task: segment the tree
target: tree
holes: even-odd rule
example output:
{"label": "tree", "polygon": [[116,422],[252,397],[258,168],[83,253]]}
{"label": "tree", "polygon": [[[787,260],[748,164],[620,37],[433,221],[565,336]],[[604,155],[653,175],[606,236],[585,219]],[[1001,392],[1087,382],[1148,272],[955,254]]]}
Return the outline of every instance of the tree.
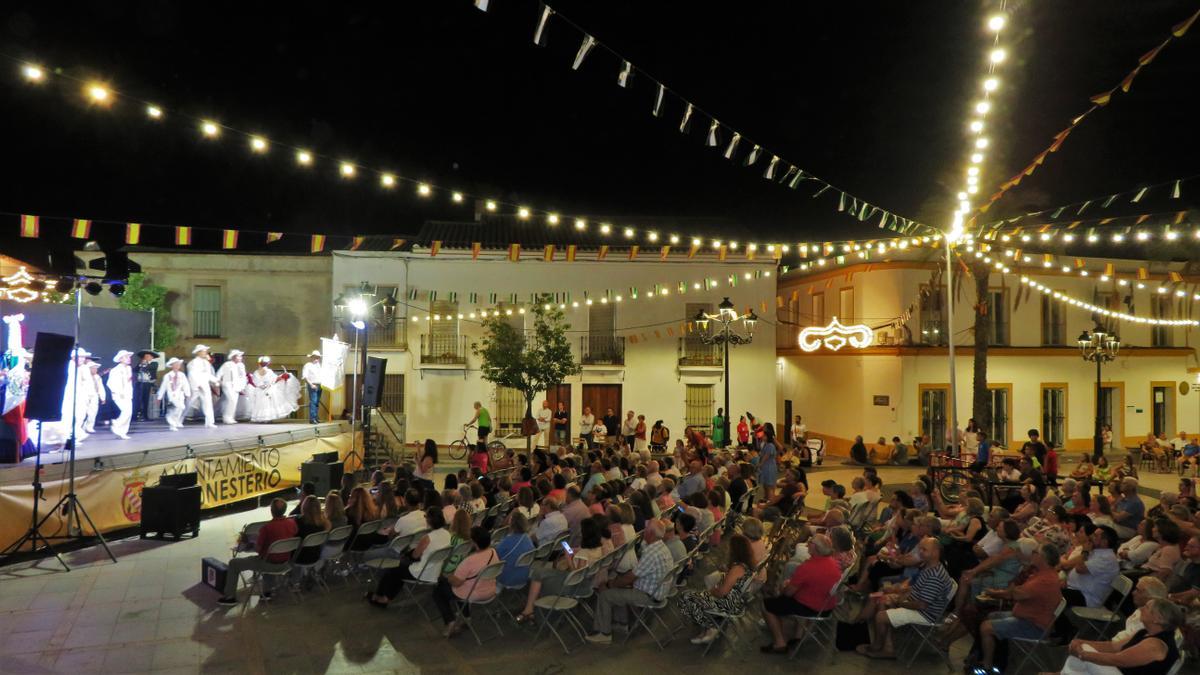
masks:
{"label": "tree", "polygon": [[153,283],[145,273],[131,273],[129,277],[124,293],[118,300],[119,307],[126,309],[148,311],[154,311],[154,340],[153,349],[161,351],[175,344],[178,334],[177,328],[173,325],[166,306],[168,291],[167,287]]}
{"label": "tree", "polygon": [[[976,298],[974,321],[974,353],[972,415],[981,429],[991,429],[991,409],[990,392],[987,385],[987,360],[991,325],[989,288],[990,268],[986,263],[978,262],[972,265],[971,269],[975,284]],[[991,439],[1005,441],[1005,439]]]}
{"label": "tree", "polygon": [[[488,316],[483,322],[484,333],[479,342],[472,344],[472,352],[482,360],[481,370],[483,379],[497,385],[514,389],[521,393],[526,403],[523,431],[532,429],[532,402],[538,394],[558,385],[567,377],[578,374],[581,369],[574,359],[566,333],[569,328],[563,312],[547,300],[540,298],[532,308],[533,330],[524,332],[517,330],[502,316]],[[532,434],[526,433],[528,446]]]}

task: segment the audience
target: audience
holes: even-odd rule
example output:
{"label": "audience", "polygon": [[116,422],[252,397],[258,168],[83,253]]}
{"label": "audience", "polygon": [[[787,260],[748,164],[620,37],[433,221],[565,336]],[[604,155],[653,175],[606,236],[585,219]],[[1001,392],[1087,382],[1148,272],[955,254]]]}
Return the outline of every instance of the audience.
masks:
{"label": "audience", "polygon": [[764,618],[772,634],[773,642],[760,648],[763,653],[784,654],[787,650],[787,642],[784,636],[782,620],[790,616],[807,617],[817,616],[832,610],[837,603],[837,597],[830,592],[842,581],[842,570],[832,556],[833,546],[829,538],[822,534],[815,534],[808,541],[809,558],[798,566],[778,595],[763,599]]}
{"label": "audience", "polygon": [[[287,562],[292,557],[291,553],[268,554],[269,547],[277,541],[297,537],[298,528],[296,520],[287,517],[287,502],[281,498],[274,498],[271,503],[270,510],[272,519],[261,527],[255,539],[256,556],[233,557],[229,562],[222,596],[217,602],[222,605],[237,605],[237,600],[235,596],[238,582],[242,573],[269,570],[274,566]],[[271,583],[274,577],[268,576],[263,579],[263,599],[272,598]]]}
{"label": "audience", "polygon": [[663,540],[664,524],[659,520],[650,520],[643,531],[643,546],[637,566],[631,571],[607,582],[607,587],[598,594],[594,616],[594,632],[586,636],[587,640],[595,644],[610,644],[614,610],[629,607],[642,607],[662,598],[665,591],[664,581],[673,565],[672,556]]}
{"label": "audience", "polygon": [[918,545],[921,560],[920,571],[911,583],[885,588],[879,597],[872,596],[860,615],[862,619],[872,622],[875,630],[870,644],[857,647],[858,653],[873,658],[894,658],[895,652],[891,638],[893,629],[915,623],[929,625],[939,621],[951,600],[952,580],[941,562],[942,546],[934,537],[926,537]]}
{"label": "audience", "polygon": [[711,613],[715,611],[730,614],[739,614],[744,610],[749,589],[754,581],[753,551],[749,539],[742,535],[734,535],[729,542],[729,566],[716,585],[704,591],[687,591],[678,599],[678,607],[681,614],[705,630],[691,639],[691,644],[707,644],[718,637],[717,618]]}

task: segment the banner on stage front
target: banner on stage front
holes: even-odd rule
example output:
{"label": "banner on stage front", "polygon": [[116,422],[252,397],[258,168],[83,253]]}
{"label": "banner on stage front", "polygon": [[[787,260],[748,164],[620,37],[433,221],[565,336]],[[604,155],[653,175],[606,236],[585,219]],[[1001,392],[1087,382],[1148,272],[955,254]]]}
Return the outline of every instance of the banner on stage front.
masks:
{"label": "banner on stage front", "polygon": [[350,344],[329,338],[321,338],[322,368],[322,379],[327,389],[334,390],[340,389],[344,382],[347,358]]}

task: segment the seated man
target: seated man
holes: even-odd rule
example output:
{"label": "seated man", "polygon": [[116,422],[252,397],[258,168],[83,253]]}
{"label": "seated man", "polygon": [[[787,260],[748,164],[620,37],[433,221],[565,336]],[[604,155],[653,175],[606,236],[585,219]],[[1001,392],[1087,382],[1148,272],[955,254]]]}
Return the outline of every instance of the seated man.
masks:
{"label": "seated man", "polygon": [[533,538],[536,543],[541,545],[552,541],[561,534],[569,530],[569,524],[565,516],[561,513],[559,500],[548,497],[542,501],[541,517],[533,533]]}
{"label": "seated man", "polygon": [[761,648],[764,653],[786,653],[788,644],[784,637],[782,620],[790,616],[811,617],[818,616],[833,609],[837,603],[837,597],[830,594],[832,589],[841,582],[842,570],[832,556],[833,544],[826,534],[814,534],[807,543],[809,557],[795,569],[779,595],[763,599],[764,618],[773,636],[772,643]]}
{"label": "seated man", "polygon": [[892,457],[892,448],[888,445],[885,437],[880,436],[877,441],[869,450],[868,456],[871,464],[878,465],[882,465],[891,463]]}
{"label": "seated man", "polygon": [[[265,555],[273,542],[296,537],[298,530],[297,521],[286,516],[287,502],[280,498],[274,498],[271,503],[272,520],[262,526],[255,540],[256,556],[235,557],[229,561],[222,597],[217,602],[222,605],[237,605],[236,591],[241,572],[266,569],[273,565],[287,562],[291,557],[291,553]],[[270,577],[263,582],[263,599],[271,599],[271,592],[268,588]]]}
{"label": "seated man", "polygon": [[660,520],[654,519],[647,522],[643,532],[643,547],[636,568],[609,581],[605,590],[600,591],[597,598],[594,620],[594,632],[586,636],[587,640],[595,644],[611,645],[612,617],[614,608],[619,608],[644,606],[654,602],[662,591],[663,582],[673,565],[671,552],[663,541],[664,523]]}
{"label": "seated man", "polygon": [[985,672],[991,672],[997,640],[1007,640],[1013,638],[1040,639],[1055,620],[1054,614],[1063,595],[1055,567],[1059,564],[1059,552],[1053,544],[1043,544],[1034,549],[1028,560],[1033,571],[1022,584],[1003,588],[990,588],[983,591],[987,596],[1014,602],[1011,611],[992,612],[980,627],[980,639],[982,650],[982,665]]}
{"label": "seated man", "polygon": [[858,653],[871,658],[894,658],[895,654],[891,641],[892,629],[911,624],[930,625],[941,620],[946,608],[952,599],[953,581],[941,563],[942,547],[936,538],[926,536],[918,545],[921,555],[920,571],[910,584],[885,590],[880,597],[872,597],[859,617],[874,621],[875,628],[874,637],[869,645],[860,645],[857,649]]}
{"label": "seated man", "polygon": [[908,462],[908,448],[901,440],[899,436],[892,437],[892,449],[891,464],[906,465]]}

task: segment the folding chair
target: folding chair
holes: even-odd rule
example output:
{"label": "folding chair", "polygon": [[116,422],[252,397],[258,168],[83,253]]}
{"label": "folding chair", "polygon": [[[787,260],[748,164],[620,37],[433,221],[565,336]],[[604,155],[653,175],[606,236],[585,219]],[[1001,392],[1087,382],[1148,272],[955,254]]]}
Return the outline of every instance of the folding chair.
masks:
{"label": "folding chair", "polygon": [[306,536],[301,543],[292,564],[293,567],[301,571],[300,582],[306,579],[312,579],[315,584],[325,592],[329,590],[325,581],[317,571],[323,565],[324,561],[320,556],[311,563],[302,563],[298,562],[300,556],[304,551],[315,548],[323,551],[330,532],[318,532]]}
{"label": "folding chair", "polygon": [[491,608],[498,598],[500,589],[498,585],[495,593],[487,599],[472,599],[475,589],[481,581],[494,581],[503,571],[505,564],[502,560],[491,564],[480,572],[474,579],[466,600],[455,600],[455,607],[456,619],[461,620],[467,627],[475,638],[478,645],[482,647],[483,641],[472,624],[471,618],[465,615],[464,608],[468,606],[482,608],[484,613],[495,626],[497,633],[494,637],[502,637],[504,633]]}
{"label": "folding chair", "polygon": [[500,526],[491,532],[491,542],[493,546],[503,540],[509,532],[509,526]]}
{"label": "folding chair", "polygon": [[811,617],[803,616],[792,616],[798,623],[798,629],[804,629],[789,656],[790,659],[795,659],[805,644],[811,641],[824,652],[828,654],[830,663],[834,662],[838,651],[836,644],[838,620],[833,616],[841,593],[853,567],[849,567],[843,574],[840,580],[831,588],[829,596],[833,601],[834,608]]}
{"label": "folding chair", "polygon": [[[538,640],[545,629],[549,629],[558,641],[566,654],[570,654],[571,650],[557,628],[564,619],[576,634],[581,644],[585,642],[586,630],[574,616],[572,612],[579,604],[578,600],[568,595],[546,595],[538,598],[535,602],[535,615],[540,609],[541,619],[538,630],[533,638],[534,643]],[[568,589],[584,581],[592,566],[570,572],[564,581],[564,588]],[[593,578],[595,573],[593,569]]]}
{"label": "folding chair", "polygon": [[355,550],[359,543],[376,534],[383,524],[381,520],[363,522],[358,528],[346,549],[339,558],[345,563],[350,574],[354,576],[357,581],[362,581],[358,574],[357,566],[362,560],[362,550]]}
{"label": "folding chair", "polygon": [[535,560],[544,560],[550,558],[556,550],[560,549],[562,542],[568,541],[571,535],[569,530],[558,535],[551,541],[542,543],[535,551]]}
{"label": "folding chair", "polygon": [[[527,569],[531,567],[537,549],[533,549],[526,552],[519,557],[516,562],[515,567],[519,569],[523,568]],[[527,573],[524,582],[518,585],[511,586],[498,582],[497,587],[497,594],[499,595],[505,591],[517,591],[525,589],[528,585],[529,581]],[[513,623],[517,624],[517,617],[507,605],[502,600],[497,603],[501,609],[505,612]]]}
{"label": "folding chair", "polygon": [[254,551],[254,543],[258,533],[269,521],[259,521],[246,524],[243,528],[238,539],[238,544],[231,548],[231,556],[236,557],[239,552]]}
{"label": "folding chair", "polygon": [[[323,575],[328,575],[330,571],[340,567],[344,568],[346,564],[344,557],[344,551],[347,542],[353,531],[353,525],[344,525],[330,530],[320,557],[328,564],[322,570]],[[348,576],[349,572],[347,570],[344,574]]]}
{"label": "folding chair", "polygon": [[[633,618],[629,625],[624,643],[628,642],[639,626],[645,629],[660,650],[665,648],[673,638],[674,630],[660,616],[659,611],[666,608],[678,575],[687,560],[673,566],[668,572],[660,584],[657,595],[650,598],[650,602],[641,606],[632,606],[627,610]],[[652,625],[656,621],[667,631],[665,636],[662,640],[654,631]]]}
{"label": "folding chair", "polygon": [[[941,621],[943,617],[939,616],[936,620],[928,624],[913,623],[906,626],[916,635],[917,639],[907,662],[906,666],[911,668],[918,655],[927,648],[938,654],[946,664],[948,671],[953,671],[953,666],[947,651],[940,649],[936,641],[936,637],[941,628]],[[958,588],[958,583],[952,580],[947,604],[942,616],[953,606],[953,601],[957,594]]]}
{"label": "folding chair", "polygon": [[[451,548],[444,548],[427,554],[416,579],[404,583],[402,588],[408,599],[413,600],[418,608],[428,621],[433,619],[422,605],[416,594],[416,587],[427,587],[431,588],[436,585],[441,568],[451,553]],[[439,573],[432,582],[423,580],[426,571],[436,569]]]}
{"label": "folding chair", "polygon": [[1095,638],[1101,640],[1106,639],[1107,632],[1112,625],[1124,619],[1119,610],[1134,587],[1134,582],[1124,575],[1118,575],[1112,580],[1111,591],[1104,606],[1096,607],[1073,607],[1070,611],[1070,618],[1081,630],[1085,628],[1095,633]]}
{"label": "folding chair", "polygon": [[293,560],[300,547],[301,539],[294,537],[273,542],[263,557],[265,562],[272,555],[288,554],[289,558],[283,562],[276,563],[264,562],[263,568],[253,571],[249,584],[250,592],[246,598],[246,603],[254,593],[256,586],[261,596],[265,592],[264,577],[275,577],[284,579],[284,585],[293,595],[297,595],[295,590],[286,581],[286,577],[291,573]]}
{"label": "folding chair", "polygon": [[376,572],[397,568],[404,563],[403,554],[429,530],[425,530],[408,535],[394,537],[387,546],[389,550],[386,557],[374,558],[363,563],[370,571],[373,580]]}
{"label": "folding chair", "polygon": [[1057,670],[1044,662],[1037,653],[1040,645],[1053,646],[1049,638],[1055,624],[1066,607],[1066,600],[1062,599],[1055,610],[1053,619],[1044,631],[1042,636],[1036,639],[1014,637],[1009,639],[1009,664],[1021,657],[1015,669],[1010,668],[1008,672],[1019,674],[1029,662],[1033,661],[1037,672]]}

